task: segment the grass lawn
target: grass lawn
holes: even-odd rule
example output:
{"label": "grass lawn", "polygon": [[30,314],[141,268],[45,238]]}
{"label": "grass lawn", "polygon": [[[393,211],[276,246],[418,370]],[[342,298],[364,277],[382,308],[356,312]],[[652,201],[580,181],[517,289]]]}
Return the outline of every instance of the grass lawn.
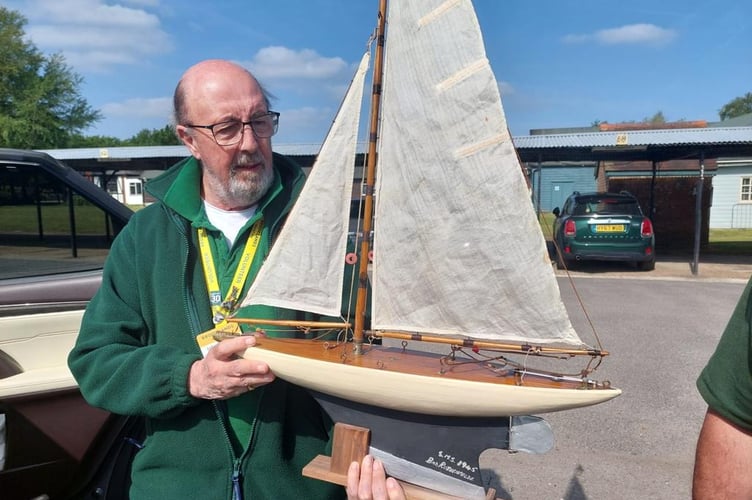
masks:
{"label": "grass lawn", "polygon": [[[709,236],[709,245],[702,250],[707,253],[730,255],[752,255],[752,229],[711,229]],[[36,207],[30,205],[20,206],[6,205],[0,207],[1,232],[6,233],[24,232],[37,227],[37,214]],[[77,203],[75,207],[77,234],[102,234],[105,228],[103,212],[96,207],[85,203]],[[43,205],[42,210],[42,222],[45,233],[50,234],[67,234],[69,230],[69,216],[67,203],[57,205]],[[550,212],[543,212],[540,217],[540,222],[543,234],[547,240],[551,240],[552,236],[554,217]]]}
{"label": "grass lawn", "polygon": [[710,229],[709,236],[709,243],[706,251],[712,253],[730,255],[752,255],[752,229]]}
{"label": "grass lawn", "polygon": [[[38,213],[35,205],[5,205],[0,207],[0,227],[2,233],[21,233],[28,232],[30,228],[37,228]],[[105,216],[102,210],[90,204],[78,204],[74,206],[76,230],[78,234],[103,234],[105,226]],[[70,230],[69,225],[69,212],[67,204],[42,205],[41,214],[42,226],[46,234],[68,234]]]}
{"label": "grass lawn", "polygon": [[544,212],[540,214],[539,220],[541,228],[546,240],[552,240],[553,226],[555,217],[552,213],[548,212]]}

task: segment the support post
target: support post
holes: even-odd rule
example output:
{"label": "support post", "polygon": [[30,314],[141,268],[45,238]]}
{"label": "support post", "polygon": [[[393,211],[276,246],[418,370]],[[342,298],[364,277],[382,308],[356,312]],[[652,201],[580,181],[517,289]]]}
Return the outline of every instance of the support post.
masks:
{"label": "support post", "polygon": [[704,186],[704,152],[702,152],[699,161],[699,177],[697,182],[696,193],[695,222],[694,247],[693,258],[690,268],[693,275],[697,275],[699,272],[699,258],[702,229],[702,202]]}

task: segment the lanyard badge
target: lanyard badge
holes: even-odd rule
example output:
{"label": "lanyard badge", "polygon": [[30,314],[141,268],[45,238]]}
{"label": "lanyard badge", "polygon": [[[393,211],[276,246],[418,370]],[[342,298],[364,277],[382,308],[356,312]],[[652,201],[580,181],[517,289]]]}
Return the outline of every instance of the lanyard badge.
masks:
{"label": "lanyard badge", "polygon": [[238,266],[235,272],[230,289],[224,299],[222,299],[220,287],[209,243],[209,239],[205,228],[198,228],[198,235],[200,251],[214,323],[218,326],[222,326],[236,309],[240,294],[249,272],[255,254],[261,239],[263,228],[263,219],[260,219],[253,225]]}

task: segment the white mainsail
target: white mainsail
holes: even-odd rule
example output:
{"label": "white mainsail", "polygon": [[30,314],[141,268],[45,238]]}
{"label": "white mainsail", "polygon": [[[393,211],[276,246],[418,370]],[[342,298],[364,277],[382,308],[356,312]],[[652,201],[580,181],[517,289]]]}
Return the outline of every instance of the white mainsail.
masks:
{"label": "white mainsail", "polygon": [[370,54],[366,51],[299,198],[294,206],[280,235],[241,305],[262,304],[338,317],[340,316],[350,209],[355,162],[357,137],[365,77],[368,69]]}
{"label": "white mainsail", "polygon": [[374,328],[463,335],[479,338],[542,343],[547,341],[582,345],[568,319],[501,105],[499,89],[487,59],[478,23],[470,0],[415,0],[390,3],[377,177],[374,246],[372,319]]}
{"label": "white mainsail", "polygon": [[[470,0],[415,0],[392,2],[388,15],[388,30],[377,176],[374,242],[372,322],[374,328],[466,336],[504,341],[583,345],[569,321],[504,116],[498,86],[485,54],[480,28]],[[362,62],[307,182],[272,251],[242,305],[265,304],[339,317],[358,118],[365,69]]]}

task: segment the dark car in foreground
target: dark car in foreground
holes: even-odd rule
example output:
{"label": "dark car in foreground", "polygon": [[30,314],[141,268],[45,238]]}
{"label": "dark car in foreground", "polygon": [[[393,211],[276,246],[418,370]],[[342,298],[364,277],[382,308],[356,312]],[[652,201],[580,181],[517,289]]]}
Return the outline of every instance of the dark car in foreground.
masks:
{"label": "dark car in foreground", "polygon": [[628,192],[613,193],[603,192],[583,193],[575,192],[566,199],[562,209],[556,208],[552,211],[556,217],[554,224],[554,242],[557,268],[569,268],[573,263],[583,261],[621,261],[635,263],[640,270],[653,270],[655,266],[655,240],[652,222],[642,211],[637,199]]}
{"label": "dark car in foreground", "polygon": [[128,468],[133,449],[128,439],[141,433],[140,423],[135,419],[118,416],[90,406],[84,401],[67,366],[67,356],[76,339],[84,308],[100,285],[103,264],[113,239],[129,220],[133,212],[82,175],[51,157],[40,152],[0,149],[0,497],[6,500],[40,498],[116,498],[127,490]]}

